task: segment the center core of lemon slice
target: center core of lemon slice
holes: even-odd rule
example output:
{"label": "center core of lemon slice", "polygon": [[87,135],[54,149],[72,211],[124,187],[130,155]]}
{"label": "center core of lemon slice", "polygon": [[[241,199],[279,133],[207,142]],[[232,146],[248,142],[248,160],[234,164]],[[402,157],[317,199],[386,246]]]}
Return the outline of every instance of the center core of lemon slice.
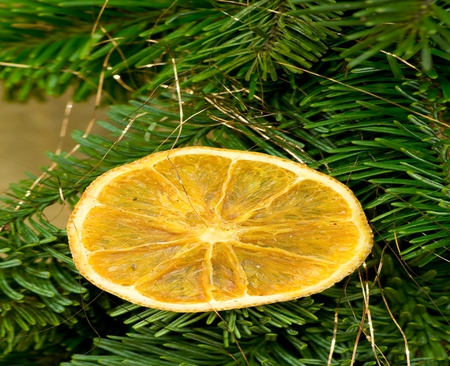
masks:
{"label": "center core of lemon slice", "polygon": [[200,240],[213,244],[219,242],[229,241],[234,239],[234,234],[233,230],[228,228],[213,227],[209,227],[199,236]]}

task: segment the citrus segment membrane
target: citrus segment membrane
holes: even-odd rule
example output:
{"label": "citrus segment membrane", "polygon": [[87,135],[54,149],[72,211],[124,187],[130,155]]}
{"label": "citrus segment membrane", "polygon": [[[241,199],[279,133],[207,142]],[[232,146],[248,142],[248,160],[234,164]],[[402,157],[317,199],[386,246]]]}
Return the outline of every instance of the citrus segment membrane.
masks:
{"label": "citrus segment membrane", "polygon": [[247,275],[242,266],[237,255],[233,249],[232,243],[217,242],[212,246],[211,269],[211,277],[210,281],[211,287],[211,297],[217,301],[229,300],[239,298],[245,295],[248,284]]}
{"label": "citrus segment membrane", "polygon": [[247,294],[251,296],[264,296],[284,292],[288,290],[293,292],[301,290],[307,287],[315,285],[318,278],[328,278],[338,266],[332,263],[324,263],[319,260],[289,254],[285,252],[281,253],[275,249],[246,246],[235,247],[234,250],[247,276],[248,283]]}
{"label": "citrus segment membrane", "polygon": [[252,211],[265,207],[278,195],[284,192],[298,178],[295,173],[272,164],[245,160],[237,160],[231,165],[229,173],[229,179],[225,184],[224,196],[221,203],[220,212],[222,219],[237,222],[243,222]]}
{"label": "citrus segment membrane", "polygon": [[209,280],[209,275],[207,270],[205,270],[205,258],[209,248],[205,245],[197,245],[193,246],[188,243],[187,248],[180,249],[184,252],[180,255],[180,251],[174,256],[163,261],[151,272],[138,281],[135,286],[137,290],[144,296],[163,302],[169,302],[189,304],[195,304],[199,302],[204,302],[207,295],[207,288]]}
{"label": "citrus segment membrane", "polygon": [[372,247],[372,233],[359,203],[350,190],[334,179],[291,161],[262,154],[203,147],[189,147],[154,154],[130,164],[109,171],[93,182],[84,193],[71,216],[68,227],[69,242],[74,261],[81,274],[99,287],[137,304],[167,310],[188,312],[230,309],[288,300],[322,291],[351,273],[364,261]]}
{"label": "citrus segment membrane", "polygon": [[183,220],[167,218],[162,220],[158,218],[135,214],[130,212],[118,210],[113,207],[104,205],[93,207],[86,216],[85,224],[83,227],[83,236],[86,238],[84,244],[85,248],[90,251],[99,250],[124,249],[134,249],[134,247],[152,243],[163,243],[181,239],[187,235],[189,228]]}
{"label": "citrus segment membrane", "polygon": [[[243,242],[256,245],[262,248],[277,248],[282,249],[287,252],[319,259],[339,262],[344,258],[350,258],[353,254],[354,248],[348,248],[348,242],[351,240],[358,240],[360,235],[351,224],[347,224],[336,226],[332,225],[328,226],[308,224],[298,224],[294,227],[290,227],[285,230],[279,227],[275,228],[267,227],[263,229],[256,229],[244,232],[239,239]],[[345,231],[345,235],[341,234]]]}
{"label": "citrus segment membrane", "polygon": [[279,223],[313,221],[322,221],[328,218],[333,221],[348,221],[352,219],[353,211],[344,197],[337,193],[330,187],[317,181],[309,179],[305,179],[297,182],[286,189],[286,191],[271,200],[269,209],[264,209],[254,210],[251,216],[241,225],[248,226],[253,226],[258,224],[258,222],[266,224],[269,223]]}
{"label": "citrus segment membrane", "polygon": [[182,248],[186,246],[186,242],[177,242],[166,245],[152,244],[134,248],[132,252],[128,250],[103,250],[91,253],[89,256],[89,263],[96,272],[104,278],[117,284],[125,286],[130,286],[136,283],[140,279],[152,272],[160,263],[165,261],[173,256]]}
{"label": "citrus segment membrane", "polygon": [[170,157],[155,164],[154,169],[171,183],[177,191],[183,193],[183,198],[188,199],[191,205],[191,209],[195,207],[196,215],[204,219],[210,219],[211,215],[216,215],[217,206],[223,194],[224,184],[228,178],[229,167],[233,159],[218,156],[202,155],[186,155],[184,156]]}

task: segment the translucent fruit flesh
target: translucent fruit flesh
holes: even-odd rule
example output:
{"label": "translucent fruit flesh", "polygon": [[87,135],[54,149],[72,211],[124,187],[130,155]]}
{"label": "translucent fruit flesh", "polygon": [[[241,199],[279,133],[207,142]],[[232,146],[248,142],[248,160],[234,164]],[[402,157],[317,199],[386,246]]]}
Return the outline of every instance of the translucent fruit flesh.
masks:
{"label": "translucent fruit flesh", "polygon": [[296,163],[262,154],[208,148],[193,147],[158,153],[106,173],[88,188],[73,213],[68,227],[69,239],[75,263],[82,274],[102,289],[141,305],[175,311],[202,311],[227,309],[287,300],[321,291],[337,282],[358,267],[369,253],[372,245],[372,234],[359,204],[349,189],[333,179]]}

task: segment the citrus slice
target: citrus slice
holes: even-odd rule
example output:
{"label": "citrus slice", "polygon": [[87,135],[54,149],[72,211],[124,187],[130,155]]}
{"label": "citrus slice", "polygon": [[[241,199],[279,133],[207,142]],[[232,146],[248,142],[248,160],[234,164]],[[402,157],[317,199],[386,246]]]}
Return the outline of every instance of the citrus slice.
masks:
{"label": "citrus slice", "polygon": [[259,153],[202,147],[189,147],[156,153],[135,162],[111,170],[99,177],[87,188],[70,217],[68,228],[69,242],[74,261],[81,274],[100,288],[136,304],[171,311],[192,312],[231,309],[289,300],[317,293],[333,285],[355,270],[365,259],[372,247],[372,234],[360,204],[348,187],[328,176],[288,160]]}

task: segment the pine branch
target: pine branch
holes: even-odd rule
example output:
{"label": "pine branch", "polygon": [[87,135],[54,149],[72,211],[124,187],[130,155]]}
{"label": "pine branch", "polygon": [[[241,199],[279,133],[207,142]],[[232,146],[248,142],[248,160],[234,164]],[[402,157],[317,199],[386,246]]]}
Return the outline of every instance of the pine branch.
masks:
{"label": "pine branch", "polygon": [[[412,13],[394,19],[382,14],[385,4],[369,9],[366,2],[296,1],[223,2],[193,1],[175,5],[167,1],[141,2],[110,0],[100,23],[93,39],[90,33],[104,1],[94,1],[87,11],[84,2],[56,2],[44,0],[40,17],[25,0],[12,12],[2,12],[2,21],[20,12],[23,30],[15,35],[12,22],[2,22],[8,45],[0,56],[3,62],[18,63],[28,68],[5,67],[2,71],[8,90],[20,90],[24,98],[37,88],[56,95],[80,78],[75,98],[82,99],[94,92],[104,72],[104,86],[114,98],[114,74],[134,92],[118,91],[118,99],[134,93],[136,100],[109,108],[109,121],[98,122],[111,134],[107,137],[72,133],[83,157],[49,154],[56,165],[40,178],[33,176],[12,186],[0,207],[0,322],[1,346],[11,354],[0,356],[0,361],[28,365],[31,359],[20,355],[36,356],[35,363],[58,362],[57,354],[67,355],[65,366],[119,365],[126,361],[134,365],[218,364],[225,365],[245,364],[243,353],[251,365],[325,365],[331,354],[331,365],[361,364],[379,361],[405,365],[407,347],[413,364],[424,362],[448,364],[446,349],[450,343],[447,253],[449,230],[449,145],[446,103],[450,98],[447,50],[428,33],[424,34],[435,60],[432,70],[425,67],[428,58],[406,60],[387,53],[368,54],[366,48],[352,48],[353,67],[349,72],[342,54],[348,41],[334,37],[338,20],[356,22],[339,25],[352,36],[365,26],[376,46],[383,42],[382,34],[392,29],[383,21],[399,19],[400,26]],[[376,234],[376,246],[365,270],[315,297],[286,303],[225,312],[208,314],[179,314],[141,308],[106,295],[97,298],[98,290],[78,276],[70,257],[65,231],[52,226],[43,214],[44,208],[63,201],[72,207],[88,184],[101,173],[159,150],[201,143],[208,146],[259,151],[301,161],[348,184],[363,204]],[[447,7],[438,1],[424,8],[423,16],[407,30],[413,34],[415,28]],[[184,118],[181,127],[172,58],[179,72]],[[353,10],[363,11],[383,22],[374,27],[360,23]],[[98,354],[89,355],[93,333],[82,317],[87,316],[101,337],[96,341]],[[59,25],[61,15],[69,15],[69,26]],[[43,350],[46,358],[41,360],[32,349]],[[371,289],[368,301],[360,287]],[[58,25],[61,33],[52,33],[49,27]],[[64,31],[70,47],[59,39]],[[420,72],[416,64],[422,62],[427,73]],[[436,29],[437,35],[444,27],[443,20]],[[39,38],[45,38],[42,46],[37,44]]]}
{"label": "pine branch", "polygon": [[[217,2],[201,1],[183,2],[182,7],[171,7],[172,1],[152,4],[132,1],[126,7],[120,1],[107,4],[119,4],[117,9],[105,8],[97,25],[98,9],[80,15],[79,6],[76,2],[56,3],[49,0],[43,7],[44,13],[38,17],[34,14],[36,9],[27,2],[11,5],[12,9],[8,19],[0,24],[0,30],[11,37],[3,41],[5,47],[0,54],[0,62],[5,66],[0,73],[11,99],[25,100],[32,92],[42,91],[49,95],[62,95],[71,85],[75,85],[74,100],[81,101],[92,95],[102,82],[106,99],[111,103],[155,88],[173,77],[171,57],[176,57],[178,71],[192,83],[229,74],[252,81],[253,87],[261,80],[255,77],[259,72],[263,81],[269,78],[274,81],[288,73],[298,72],[296,68],[288,67],[291,62],[308,68],[318,61],[327,50],[326,39],[335,36],[333,32],[315,23],[329,19],[322,15],[293,17],[282,15],[288,10],[295,10],[294,5],[285,0],[262,0],[247,7],[239,6],[232,2]],[[63,13],[70,21],[61,26],[59,18]],[[144,8],[168,8],[162,13]],[[21,13],[28,14],[23,18],[14,15]]]}
{"label": "pine branch", "polygon": [[[402,0],[393,2],[389,0],[379,0],[348,2],[340,1],[335,4],[330,4],[314,6],[309,5],[310,1],[298,0],[292,0],[293,3],[303,5],[305,9],[288,12],[292,15],[305,15],[317,13],[330,14],[341,11],[334,19],[318,23],[323,26],[342,27],[349,45],[340,55],[344,58],[351,58],[347,67],[352,68],[375,55],[382,50],[389,51],[400,57],[407,60],[419,53],[421,57],[422,66],[425,71],[432,71],[432,47],[437,47],[446,54],[450,54],[450,33],[448,29],[450,18],[448,11],[449,4],[445,1]],[[349,27],[349,32],[345,31]],[[353,41],[357,41],[356,45]]]}
{"label": "pine branch", "polygon": [[[377,98],[369,97],[362,104],[360,91],[344,86],[336,91],[336,84],[329,81],[320,84],[325,103],[316,98],[314,103],[303,105],[309,113],[302,113],[306,129],[291,128],[302,122],[297,117],[300,112],[296,106],[292,112],[284,105],[283,121],[271,129],[263,126],[273,126],[274,120],[258,120],[256,129],[250,128],[255,122],[242,123],[242,115],[232,109],[208,109],[185,122],[181,136],[173,132],[179,124],[176,108],[163,103],[158,109],[154,104],[145,105],[135,101],[134,106],[114,107],[110,115],[117,125],[102,123],[108,129],[118,134],[134,120],[129,134],[119,144],[94,136],[82,139],[82,134],[75,134],[74,138],[82,145],[81,150],[91,158],[87,159],[65,159],[61,156],[52,156],[59,166],[46,181],[51,192],[57,181],[69,203],[73,202],[88,183],[103,171],[145,155],[158,148],[170,148],[177,139],[180,145],[195,143],[200,139],[203,144],[218,146],[248,149],[256,143],[260,151],[297,154],[279,141],[295,141],[297,146],[304,146],[308,152],[311,165],[327,170],[353,187],[361,201],[370,209],[377,208],[380,216],[374,216],[374,224],[384,219],[381,225],[376,227],[380,244],[393,238],[389,232],[393,225],[399,226],[401,215],[392,213],[389,205],[396,210],[395,202],[410,202],[411,192],[405,188],[389,196],[390,200],[379,199],[377,192],[391,189],[399,184],[403,187],[416,187],[423,192],[429,185],[405,173],[401,163],[436,174],[440,166],[430,170],[429,163],[424,163],[419,159],[406,155],[402,149],[411,145],[414,149],[432,154],[426,161],[439,160],[439,151],[432,149],[435,140],[425,141],[437,136],[427,121],[409,117],[403,108],[384,108],[381,114]],[[378,96],[390,97],[383,102],[390,106],[393,101],[409,108],[412,101],[397,89],[384,85],[379,87],[380,77],[369,79],[358,74],[345,83],[372,92],[375,87]],[[24,220],[24,215],[39,202],[41,206],[53,203],[58,195],[51,196],[42,187],[39,192],[29,195],[22,205],[24,210],[14,211],[18,218]],[[318,345],[312,341],[304,357],[313,358],[323,353],[330,343]],[[414,210],[408,210],[405,225],[415,217],[419,222],[429,218],[423,216],[421,206]],[[62,253],[52,246],[42,246],[58,258],[64,258],[70,267],[66,246]],[[16,188],[16,200],[8,199],[7,203],[13,208],[26,194],[27,190]],[[403,123],[391,124],[382,121],[386,113],[401,119]],[[22,240],[29,242],[40,238],[27,237],[27,229],[16,230]],[[233,134],[215,121],[225,119],[233,126]],[[422,227],[413,227],[407,237],[421,237]],[[391,165],[378,167],[373,160],[373,156],[381,157]],[[352,100],[352,116],[347,112],[348,102],[342,104],[342,97]],[[335,144],[328,142],[330,136],[349,134],[353,134],[343,139],[334,137]],[[273,137],[267,142],[258,136],[256,130]],[[354,301],[361,301],[361,292],[356,288]],[[436,259],[429,250],[421,258]],[[392,352],[400,353],[403,345],[399,340],[399,350],[391,346]],[[61,172],[70,173],[71,179],[61,179]],[[395,141],[399,135],[402,139],[402,146],[397,148]],[[197,98],[191,97],[190,105],[198,105]],[[425,203],[413,199],[412,207]],[[409,249],[406,241],[401,241],[399,246]],[[370,141],[376,132],[378,142]],[[311,83],[310,88],[317,91],[317,85]],[[195,107],[187,116],[197,114]],[[371,162],[377,169],[371,171]],[[142,117],[133,119],[138,112]],[[147,325],[149,321],[145,320],[140,325]],[[449,227],[443,220],[440,225]],[[373,149],[381,149],[377,154]],[[431,225],[428,220],[423,225]],[[43,203],[43,196],[48,200]],[[347,357],[345,351],[342,357]]]}

